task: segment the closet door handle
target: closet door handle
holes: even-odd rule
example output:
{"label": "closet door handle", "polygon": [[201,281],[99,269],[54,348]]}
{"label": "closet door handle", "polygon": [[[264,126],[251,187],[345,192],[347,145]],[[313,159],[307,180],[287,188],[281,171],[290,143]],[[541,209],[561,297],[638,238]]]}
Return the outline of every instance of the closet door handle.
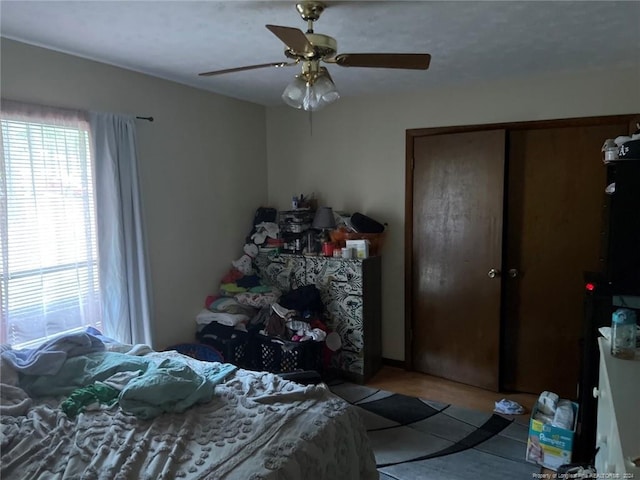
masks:
{"label": "closet door handle", "polygon": [[518,277],[519,276],[519,272],[517,269],[513,268],[511,269],[509,269],[508,272],[509,277],[514,278]]}
{"label": "closet door handle", "polygon": [[493,268],[491,268],[488,272],[489,279],[490,278],[495,278],[500,276],[500,270]]}

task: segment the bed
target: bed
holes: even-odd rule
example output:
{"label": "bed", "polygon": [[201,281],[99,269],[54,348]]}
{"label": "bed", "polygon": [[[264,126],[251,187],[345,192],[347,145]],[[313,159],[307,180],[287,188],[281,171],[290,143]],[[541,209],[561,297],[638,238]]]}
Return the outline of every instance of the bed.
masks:
{"label": "bed", "polygon": [[[244,370],[224,363],[198,361],[175,351],[157,352],[121,346],[119,351],[112,346],[82,354],[69,353],[54,374],[18,374],[15,362],[9,362],[6,351],[1,355],[0,388],[0,479],[102,479],[106,480],[233,479],[249,480],[270,479],[378,479],[374,458],[365,430],[356,411],[322,384],[305,386],[269,373]],[[123,385],[116,398],[88,401],[86,388]],[[147,383],[145,397],[131,385],[144,378]],[[186,384],[186,378],[199,379],[200,383]],[[166,388],[174,380],[178,388]]]}

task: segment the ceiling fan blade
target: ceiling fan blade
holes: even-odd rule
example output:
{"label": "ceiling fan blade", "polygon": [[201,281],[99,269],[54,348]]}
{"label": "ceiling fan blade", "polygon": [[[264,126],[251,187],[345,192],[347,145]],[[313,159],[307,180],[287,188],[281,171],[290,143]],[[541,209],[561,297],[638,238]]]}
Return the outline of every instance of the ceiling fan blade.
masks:
{"label": "ceiling fan blade", "polygon": [[302,31],[296,28],[272,25],[266,25],[267,28],[275,35],[290,49],[296,52],[305,53],[309,53],[313,52],[313,47]]}
{"label": "ceiling fan blade", "polygon": [[262,68],[269,67],[282,67],[295,65],[298,62],[289,62],[291,63],[283,62],[272,62],[274,63],[269,63],[253,65],[220,70],[200,73],[197,75],[202,76],[211,76],[242,71]]}
{"label": "ceiling fan blade", "polygon": [[405,54],[383,53],[357,54],[352,54],[346,53],[337,55],[333,60],[326,60],[332,62],[344,67],[358,67],[381,68],[411,69],[422,70],[426,70],[429,66],[431,55],[427,54]]}

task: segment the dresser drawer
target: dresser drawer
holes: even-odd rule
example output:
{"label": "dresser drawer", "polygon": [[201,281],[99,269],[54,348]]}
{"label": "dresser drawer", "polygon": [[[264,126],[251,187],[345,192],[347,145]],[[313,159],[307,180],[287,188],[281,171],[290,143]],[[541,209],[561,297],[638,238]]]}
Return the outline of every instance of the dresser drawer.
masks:
{"label": "dresser drawer", "polygon": [[594,394],[598,401],[597,406],[596,454],[595,461],[595,467],[598,472],[607,472],[611,468],[610,449],[613,421],[613,411],[612,407],[609,383],[604,358],[600,357],[599,384],[597,389]]}
{"label": "dresser drawer", "polygon": [[358,295],[362,295],[363,291],[362,260],[346,260],[337,258],[325,257],[308,257],[306,261],[306,283],[317,285],[319,289],[327,288],[335,282],[339,282],[342,288],[348,288],[350,294]]}
{"label": "dresser drawer", "polygon": [[326,305],[327,313],[329,314],[331,327],[339,333],[343,342],[343,348],[356,352],[360,352],[363,347],[364,339],[363,316],[362,318],[363,299],[359,296],[348,296],[341,300],[330,300]]}
{"label": "dresser drawer", "polygon": [[255,264],[259,277],[265,284],[274,286],[284,292],[294,289],[306,284],[305,269],[304,259],[296,257],[265,254],[259,254],[255,260]]}

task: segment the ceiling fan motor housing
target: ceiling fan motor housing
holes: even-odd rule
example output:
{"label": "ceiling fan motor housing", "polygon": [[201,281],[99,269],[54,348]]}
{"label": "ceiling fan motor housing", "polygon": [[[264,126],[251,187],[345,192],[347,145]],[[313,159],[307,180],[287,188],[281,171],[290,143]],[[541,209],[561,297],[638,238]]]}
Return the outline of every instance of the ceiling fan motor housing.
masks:
{"label": "ceiling fan motor housing", "polygon": [[304,33],[309,42],[313,47],[313,52],[296,51],[290,48],[285,49],[285,54],[288,58],[303,60],[316,60],[334,57],[337,51],[337,42],[334,38],[327,35],[315,33]]}

